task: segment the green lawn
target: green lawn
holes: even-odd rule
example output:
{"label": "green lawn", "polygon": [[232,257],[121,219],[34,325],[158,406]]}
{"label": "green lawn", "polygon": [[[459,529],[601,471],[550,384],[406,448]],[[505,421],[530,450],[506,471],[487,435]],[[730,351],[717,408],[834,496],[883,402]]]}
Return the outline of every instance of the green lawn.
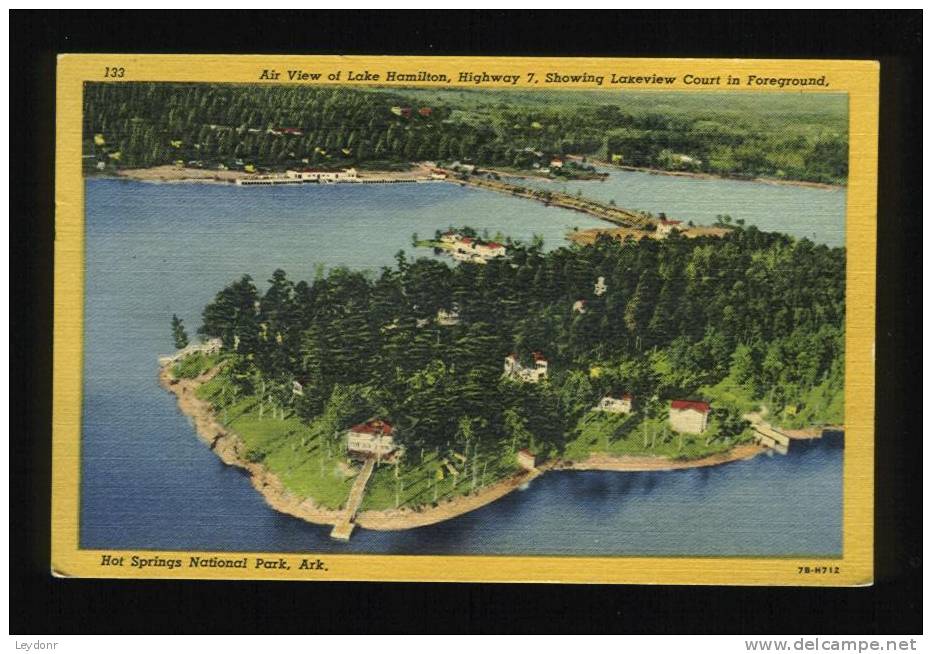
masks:
{"label": "green lawn", "polygon": [[[273,418],[267,410],[260,420],[256,399],[252,397],[243,398],[223,406],[224,393],[230,399],[229,380],[222,373],[197,389],[198,397],[213,402],[219,420],[239,435],[247,447],[247,459],[261,463],[280,478],[285,487],[298,497],[310,498],[325,508],[339,508],[345,504],[355,477],[346,473],[359,469],[358,464],[349,462],[342,449],[342,442],[331,441],[329,449],[323,437],[310,425],[287,413],[285,419]],[[433,452],[426,452],[420,462],[420,451],[408,453],[398,465],[383,463],[377,466],[368,484],[361,510],[383,510],[401,506],[412,507],[430,505],[445,499],[467,494],[511,475],[519,469],[511,451],[479,452],[475,457],[475,486],[473,486],[473,461],[467,466],[456,456],[438,456]],[[458,473],[452,474],[449,465]],[[442,468],[442,478],[437,477]]]}
{"label": "green lawn", "polygon": [[320,506],[333,509],[344,506],[354,479],[339,465],[342,460],[339,444],[331,442],[328,454],[327,443],[312,428],[293,415],[286,414],[285,420],[272,417],[268,410],[260,420],[255,398],[240,399],[224,408],[217,403],[228,383],[221,374],[198,389],[198,396],[215,403],[218,419],[239,435],[248,448],[247,459],[259,461],[280,478],[284,486],[298,497],[311,498]]}
{"label": "green lawn", "polygon": [[172,368],[172,374],[177,378],[195,378],[214,367],[220,358],[220,354],[208,355],[201,352],[196,352],[187,356],[180,361],[174,364]]}
{"label": "green lawn", "polygon": [[564,456],[567,460],[576,461],[585,459],[589,454],[598,453],[620,456],[656,456],[682,460],[694,459],[728,451],[738,443],[747,439],[747,433],[733,439],[720,439],[714,419],[710,423],[709,428],[702,434],[696,435],[675,433],[669,428],[666,417],[643,419],[637,414],[623,415],[593,411],[582,417],[574,431],[574,438],[568,443]]}
{"label": "green lawn", "polygon": [[[513,455],[506,451],[477,454],[475,458],[475,486],[473,486],[473,460],[465,464],[458,458],[439,456],[432,452],[425,453],[423,461],[419,461],[420,452],[409,452],[397,466],[390,464],[383,464],[378,467],[370,480],[362,506],[362,510],[380,510],[406,506],[411,508],[433,504],[445,499],[468,494],[473,490],[478,490],[513,474],[519,469]],[[443,478],[439,480],[437,472],[442,469]],[[450,473],[450,465],[456,470],[457,474]]]}

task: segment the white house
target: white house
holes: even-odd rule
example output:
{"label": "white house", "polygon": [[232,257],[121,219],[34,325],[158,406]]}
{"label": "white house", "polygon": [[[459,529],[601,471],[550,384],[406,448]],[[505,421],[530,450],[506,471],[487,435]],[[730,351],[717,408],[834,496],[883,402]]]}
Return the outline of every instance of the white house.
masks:
{"label": "white house", "polygon": [[594,294],[597,296],[601,296],[606,292],[607,288],[604,276],[599,276],[596,283],[594,287]]}
{"label": "white house", "polygon": [[586,312],[586,300],[580,299],[575,301],[572,308],[574,312],[582,314]]}
{"label": "white house", "polygon": [[596,410],[618,414],[631,414],[633,407],[633,396],[629,393],[624,393],[617,396],[611,395],[607,395],[602,398],[596,407]]}
{"label": "white house", "polygon": [[666,237],[674,231],[680,231],[682,228],[682,222],[677,220],[673,220],[661,219],[658,224],[656,230],[657,235],[661,237]]}
{"label": "white house", "polygon": [[393,438],[394,429],[391,424],[379,419],[372,419],[366,422],[356,425],[347,430],[346,435],[347,451],[352,454],[374,455],[379,457],[383,457],[393,452],[396,448]]}
{"label": "white house", "polygon": [[505,357],[504,368],[504,376],[528,382],[535,383],[547,378],[549,363],[547,359],[539,352],[532,353],[533,362],[533,366],[527,367],[521,364],[514,352]]}
{"label": "white house", "polygon": [[561,168],[564,166],[564,162],[562,159],[556,158],[552,158],[549,164],[550,168]]}
{"label": "white house", "polygon": [[294,380],[292,384],[292,396],[304,396],[303,384],[297,380]]}
{"label": "white house", "polygon": [[669,412],[669,424],[674,431],[686,433],[699,434],[707,430],[710,406],[707,402],[684,400],[671,400]]}
{"label": "white house", "polygon": [[444,326],[452,326],[459,323],[459,314],[455,306],[449,310],[442,308],[438,309],[436,317],[437,323]]}
{"label": "white house", "polygon": [[505,256],[506,252],[506,248],[505,245],[492,241],[486,242],[474,242],[473,249],[481,256],[487,259]]}

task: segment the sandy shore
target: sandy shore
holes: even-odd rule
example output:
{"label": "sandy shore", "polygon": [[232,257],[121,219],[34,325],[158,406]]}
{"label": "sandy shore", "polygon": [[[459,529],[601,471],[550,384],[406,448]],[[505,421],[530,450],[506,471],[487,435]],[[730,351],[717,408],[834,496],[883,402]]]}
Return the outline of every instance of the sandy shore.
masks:
{"label": "sandy shore", "polygon": [[[614,227],[610,228],[592,228],[568,233],[566,238],[581,245],[589,245],[595,242],[600,234],[605,234],[620,241],[630,237],[636,240],[647,238],[658,240],[663,238],[655,232],[649,232],[642,229],[627,227]],[[726,235],[732,230],[723,227],[707,226],[688,226],[679,232],[685,238],[697,238],[703,236],[708,236],[720,238]]]}
{"label": "sandy shore", "polygon": [[666,471],[713,466],[736,461],[746,460],[765,452],[768,448],[754,444],[742,444],[727,452],[691,460],[678,460],[661,457],[635,456],[625,456],[621,457],[595,453],[583,461],[561,464],[559,469],[620,471],[629,472]]}
{"label": "sandy shore", "polygon": [[140,181],[164,183],[214,183],[223,184],[234,183],[236,179],[250,176],[246,173],[241,171],[221,170],[214,170],[178,167],[173,165],[165,165],[148,168],[116,170],[115,177]]}
{"label": "sandy shore", "polygon": [[[193,183],[226,184],[234,183],[238,179],[254,176],[243,171],[190,168],[171,165],[164,165],[147,168],[127,169],[117,170],[111,177],[156,183]],[[425,164],[416,164],[405,170],[359,170],[358,175],[361,181],[412,181],[430,179],[430,167]]]}
{"label": "sandy shore", "polygon": [[[748,444],[739,446],[728,452],[693,460],[676,460],[659,457],[616,457],[604,454],[594,454],[581,462],[551,461],[532,471],[522,471],[471,494],[442,501],[437,506],[416,510],[405,508],[381,511],[365,511],[358,514],[355,521],[362,528],[384,531],[411,529],[441,522],[475,510],[497,500],[548,471],[571,470],[597,470],[627,472],[675,470],[710,466],[752,458],[767,449],[760,446]],[[249,471],[253,488],[261,493],[267,504],[275,510],[315,524],[334,525],[343,518],[344,511],[320,507],[311,500],[296,497],[285,489],[279,478],[260,464],[245,460],[245,447],[238,435],[218,422],[211,404],[197,397],[196,389],[216,375],[220,368],[215,368],[194,379],[175,379],[167,365],[160,369],[159,377],[161,386],[176,396],[180,411],[190,418],[200,439],[225,463]]]}

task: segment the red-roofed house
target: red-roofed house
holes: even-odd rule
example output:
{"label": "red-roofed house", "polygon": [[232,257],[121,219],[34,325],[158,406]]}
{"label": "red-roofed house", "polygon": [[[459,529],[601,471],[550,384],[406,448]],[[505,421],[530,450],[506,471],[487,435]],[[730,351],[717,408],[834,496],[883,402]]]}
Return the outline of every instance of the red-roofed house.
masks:
{"label": "red-roofed house", "polygon": [[678,432],[698,434],[704,432],[708,425],[708,419],[711,408],[709,404],[702,401],[680,400],[671,400],[669,414],[669,422],[672,429]]}
{"label": "red-roofed house", "polygon": [[505,245],[493,241],[489,241],[484,243],[477,242],[473,247],[475,249],[476,253],[485,258],[492,258],[506,255],[506,250]]}
{"label": "red-roofed house", "polygon": [[682,222],[677,220],[673,220],[661,219],[658,224],[656,230],[657,235],[664,238],[674,231],[680,231],[682,228]]}
{"label": "red-roofed house", "polygon": [[385,456],[395,450],[395,444],[393,438],[394,429],[391,424],[379,419],[373,419],[352,427],[346,432],[347,448],[348,453],[373,454],[380,457]]}

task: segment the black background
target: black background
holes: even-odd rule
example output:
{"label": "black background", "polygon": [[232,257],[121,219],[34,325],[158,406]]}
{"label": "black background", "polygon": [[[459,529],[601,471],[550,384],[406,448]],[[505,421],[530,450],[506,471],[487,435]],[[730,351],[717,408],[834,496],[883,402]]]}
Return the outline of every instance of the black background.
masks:
{"label": "black background", "polygon": [[[11,260],[10,633],[251,633],[434,632],[787,633],[921,633],[921,233],[921,12],[671,12],[533,12],[529,11],[257,12],[10,12],[11,81]],[[874,587],[844,589],[448,584],[288,583],[62,580],[49,575],[51,362],[55,54],[62,52],[128,52],[597,56],[646,56],[874,59],[881,61],[881,83],[877,317],[876,581]]]}

